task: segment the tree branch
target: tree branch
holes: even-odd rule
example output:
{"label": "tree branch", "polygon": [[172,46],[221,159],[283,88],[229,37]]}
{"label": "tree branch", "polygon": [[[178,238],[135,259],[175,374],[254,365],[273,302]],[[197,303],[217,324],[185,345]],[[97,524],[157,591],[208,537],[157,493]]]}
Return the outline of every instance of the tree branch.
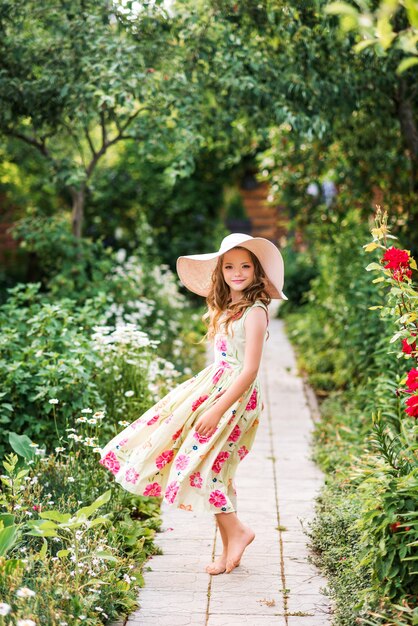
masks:
{"label": "tree branch", "polygon": [[125,123],[121,125],[117,124],[118,132],[112,139],[108,139],[106,131],[103,131],[103,126],[105,129],[105,121],[101,117],[102,133],[102,140],[104,136],[101,148],[97,152],[93,152],[93,157],[86,169],[87,179],[90,177],[99,159],[104,155],[108,148],[120,141],[125,139],[132,138],[128,135],[125,135],[124,132],[131,124],[136,117],[143,111],[151,107],[139,107],[132,115],[128,117]]}
{"label": "tree branch", "polygon": [[36,148],[44,156],[53,162],[54,161],[49,152],[46,146],[45,138],[38,139],[34,137],[31,137],[17,131],[5,129],[5,134],[19,139],[24,142]]}
{"label": "tree branch", "polygon": [[97,154],[91,138],[87,127],[85,127],[84,130],[85,135],[91,151],[94,159],[95,155]]}

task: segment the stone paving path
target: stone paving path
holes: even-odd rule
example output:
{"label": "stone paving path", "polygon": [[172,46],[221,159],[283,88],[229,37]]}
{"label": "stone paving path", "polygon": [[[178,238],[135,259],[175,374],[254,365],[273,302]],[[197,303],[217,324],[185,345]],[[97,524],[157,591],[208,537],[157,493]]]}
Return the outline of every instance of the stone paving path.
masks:
{"label": "stone paving path", "polygon": [[157,542],[163,551],[163,555],[154,556],[145,568],[145,587],[141,589],[139,598],[140,608],[126,620],[126,626],[276,626],[326,626],[330,624],[331,601],[320,592],[326,583],[316,568],[308,562],[307,537],[303,530],[313,516],[313,501],[322,483],[322,474],[310,458],[310,437],[313,427],[313,420],[306,398],[302,379],[297,374],[293,350],[285,334],[282,320],[272,318],[270,324],[270,336],[265,346],[261,374],[265,405],[252,451],[240,465],[236,477],[239,516],[255,530],[256,537],[245,553],[240,566],[229,575],[209,576],[203,568],[222,549],[213,516],[198,515],[163,505],[163,532],[157,535]]}

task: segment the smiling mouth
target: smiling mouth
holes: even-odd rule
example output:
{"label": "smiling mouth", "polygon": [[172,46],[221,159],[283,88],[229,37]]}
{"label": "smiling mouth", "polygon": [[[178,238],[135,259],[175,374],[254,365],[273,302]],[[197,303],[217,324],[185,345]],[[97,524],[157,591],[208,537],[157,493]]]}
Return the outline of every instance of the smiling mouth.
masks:
{"label": "smiling mouth", "polygon": [[245,282],[243,281],[246,279],[241,279],[239,280],[232,280],[232,282],[237,283]]}

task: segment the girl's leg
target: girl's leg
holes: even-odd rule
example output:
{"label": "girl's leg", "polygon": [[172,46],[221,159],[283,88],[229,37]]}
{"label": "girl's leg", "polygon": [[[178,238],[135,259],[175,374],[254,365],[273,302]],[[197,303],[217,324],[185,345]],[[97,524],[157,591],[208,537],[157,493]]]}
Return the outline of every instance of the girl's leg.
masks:
{"label": "girl's leg", "polygon": [[215,519],[222,539],[223,549],[222,554],[213,562],[209,564],[206,568],[207,572],[212,575],[216,575],[225,572],[226,567],[227,551],[227,535],[225,530],[219,520],[219,514],[215,514]]}
{"label": "girl's leg", "polygon": [[227,554],[225,570],[229,574],[234,568],[238,566],[245,549],[251,543],[255,537],[255,534],[251,528],[240,521],[235,512],[230,513],[221,513],[217,514],[217,518],[218,524],[224,529],[226,536]]}

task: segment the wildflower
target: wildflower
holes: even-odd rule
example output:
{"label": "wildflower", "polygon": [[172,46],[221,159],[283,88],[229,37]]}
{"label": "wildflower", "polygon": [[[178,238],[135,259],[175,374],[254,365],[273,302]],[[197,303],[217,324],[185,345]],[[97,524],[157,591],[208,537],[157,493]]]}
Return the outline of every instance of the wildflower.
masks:
{"label": "wildflower", "polygon": [[95,437],[86,437],[84,441],[84,445],[92,447],[96,446],[96,442],[94,440],[97,438]]}
{"label": "wildflower", "polygon": [[83,422],[81,423],[87,422],[87,418],[83,416],[80,417],[75,420],[77,422],[75,423],[79,423]]}
{"label": "wildflower", "polygon": [[[409,355],[417,351],[417,348],[416,341],[411,342],[413,343],[408,343],[407,339],[402,339],[402,352]],[[417,335],[414,333],[412,333],[412,336],[414,337]]]}
{"label": "wildflower", "polygon": [[103,419],[104,417],[104,412],[102,411],[98,411],[93,414],[93,417],[96,419]]}
{"label": "wildflower", "polygon": [[36,592],[35,592],[27,587],[21,587],[21,588],[17,590],[16,594],[18,597],[25,598],[31,597],[36,595]]}
{"label": "wildflower", "polygon": [[49,402],[51,405],[57,405],[59,402],[59,400],[55,398],[52,399],[50,399]]}
{"label": "wildflower", "polygon": [[80,436],[74,433],[71,433],[68,435],[68,439],[72,439],[76,442],[79,442],[83,440],[82,436]]}
{"label": "wildflower", "polygon": [[66,449],[63,447],[56,447],[55,450],[56,454],[57,453],[64,451]]}
{"label": "wildflower", "polygon": [[130,390],[129,390],[124,393],[124,394],[126,397],[130,397],[134,396],[134,391]]}
{"label": "wildflower", "polygon": [[122,426],[127,426],[129,425],[129,421],[124,420],[120,420],[119,419],[118,424]]}
{"label": "wildflower", "polygon": [[39,447],[39,444],[32,442],[28,445],[31,447],[35,448]]}
{"label": "wildflower", "polygon": [[88,408],[84,408],[86,409],[82,409],[81,412],[82,413],[91,413],[93,412],[92,409]]}
{"label": "wildflower", "polygon": [[418,395],[411,395],[406,401],[407,409],[406,407],[406,412],[409,416],[418,418]]}
{"label": "wildflower", "polygon": [[11,612],[11,607],[9,604],[1,602],[0,605],[0,616],[4,616]]}
{"label": "wildflower", "polygon": [[99,447],[95,447],[94,449],[93,447],[93,452],[96,452],[101,453],[102,451],[103,450]]}
{"label": "wildflower", "polygon": [[95,424],[97,423],[97,419],[95,418],[91,418],[87,420],[89,424]]}
{"label": "wildflower", "polygon": [[16,623],[16,626],[36,626],[36,622],[31,619],[18,619]]}
{"label": "wildflower", "polygon": [[407,388],[411,392],[418,390],[418,369],[414,368],[412,368],[408,373],[406,384]]}
{"label": "wildflower", "polygon": [[70,476],[67,478],[68,483],[69,482],[73,482],[75,481],[74,477]]}

